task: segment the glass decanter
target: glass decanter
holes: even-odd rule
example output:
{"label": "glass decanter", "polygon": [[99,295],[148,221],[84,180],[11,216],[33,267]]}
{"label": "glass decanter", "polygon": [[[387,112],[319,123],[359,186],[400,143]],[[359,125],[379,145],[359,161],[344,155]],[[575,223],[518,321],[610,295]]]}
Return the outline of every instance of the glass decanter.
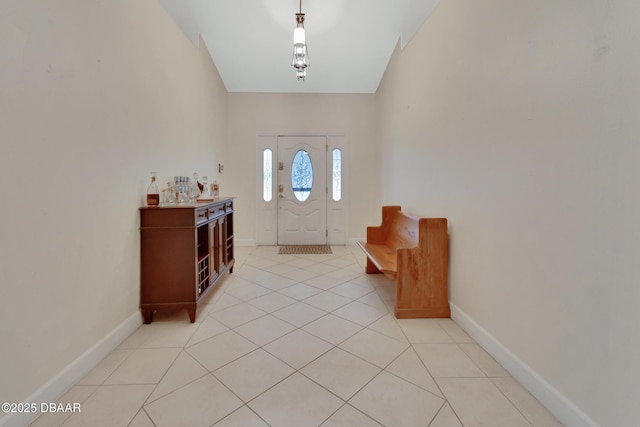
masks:
{"label": "glass decanter", "polygon": [[160,203],[160,193],[159,188],[156,182],[156,173],[152,171],[151,176],[151,182],[147,190],[146,201],[148,206],[158,206]]}
{"label": "glass decanter", "polygon": [[203,200],[210,200],[212,199],[210,186],[209,187],[208,181],[208,177],[203,175],[202,180],[202,192],[199,198]]}

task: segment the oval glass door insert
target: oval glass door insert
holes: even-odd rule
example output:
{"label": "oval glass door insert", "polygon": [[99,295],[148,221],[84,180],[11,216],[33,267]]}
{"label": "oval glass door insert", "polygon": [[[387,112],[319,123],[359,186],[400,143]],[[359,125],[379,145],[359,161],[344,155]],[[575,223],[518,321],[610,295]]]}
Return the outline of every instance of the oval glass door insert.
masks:
{"label": "oval glass door insert", "polygon": [[313,184],[313,167],[308,153],[304,150],[299,150],[295,155],[292,162],[291,173],[291,178],[293,193],[298,201],[303,202],[309,197]]}

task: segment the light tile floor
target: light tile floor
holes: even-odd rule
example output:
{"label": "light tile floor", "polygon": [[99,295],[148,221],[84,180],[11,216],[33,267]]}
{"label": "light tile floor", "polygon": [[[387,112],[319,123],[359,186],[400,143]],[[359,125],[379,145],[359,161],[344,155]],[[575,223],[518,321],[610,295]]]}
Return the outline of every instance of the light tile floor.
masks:
{"label": "light tile floor", "polygon": [[81,414],[44,414],[31,426],[171,426],[247,426],[343,426],[347,427],[370,426],[560,426],[557,420],[451,319],[394,319],[395,284],[382,276],[363,274],[364,257],[358,248],[337,246],[331,255],[277,255],[277,247],[237,248],[235,272],[227,275],[198,310],[196,324],[189,323],[186,311],[157,313],[153,323],[139,328],[59,400],[63,403],[82,402]]}

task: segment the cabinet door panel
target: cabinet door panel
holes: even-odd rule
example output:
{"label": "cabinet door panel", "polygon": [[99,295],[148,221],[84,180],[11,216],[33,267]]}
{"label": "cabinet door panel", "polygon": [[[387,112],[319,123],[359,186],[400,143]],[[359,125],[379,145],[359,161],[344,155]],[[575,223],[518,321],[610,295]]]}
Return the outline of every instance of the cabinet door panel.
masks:
{"label": "cabinet door panel", "polygon": [[194,300],[196,292],[194,286],[196,279],[196,246],[194,240],[194,229],[151,229],[143,231],[141,258],[141,275],[143,282],[150,284],[142,288],[141,295],[142,301],[152,301],[156,303],[177,302],[185,302]]}

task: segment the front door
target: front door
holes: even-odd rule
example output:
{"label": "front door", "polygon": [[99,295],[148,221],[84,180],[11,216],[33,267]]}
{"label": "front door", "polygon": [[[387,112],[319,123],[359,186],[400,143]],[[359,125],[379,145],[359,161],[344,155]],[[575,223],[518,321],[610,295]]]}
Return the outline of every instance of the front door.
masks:
{"label": "front door", "polygon": [[326,202],[327,192],[326,167],[327,145],[326,137],[314,136],[280,136],[278,140],[278,171],[277,175],[278,231],[278,245],[327,244]]}

